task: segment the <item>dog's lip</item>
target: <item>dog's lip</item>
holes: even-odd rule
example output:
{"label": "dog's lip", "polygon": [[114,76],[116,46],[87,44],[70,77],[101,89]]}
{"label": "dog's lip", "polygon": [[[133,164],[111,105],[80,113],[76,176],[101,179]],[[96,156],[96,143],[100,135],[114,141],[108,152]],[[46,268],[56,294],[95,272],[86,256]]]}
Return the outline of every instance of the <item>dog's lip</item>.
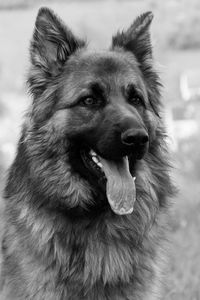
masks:
{"label": "dog's lip", "polygon": [[87,155],[89,155],[90,159],[92,155],[93,157],[93,155],[107,160],[116,161],[116,162],[120,160],[124,157],[132,158],[132,154],[130,154],[125,151],[120,155],[117,155],[113,153],[109,154],[107,153],[103,153],[98,150],[98,149],[86,147],[82,149],[84,149],[85,150],[81,150]]}
{"label": "dog's lip", "polygon": [[[92,156],[98,157],[102,157],[103,159],[115,161],[117,162],[119,160],[127,156],[129,161],[129,165],[130,165],[130,161],[133,160],[135,161],[132,154],[128,155],[127,154],[120,156],[119,156],[112,158],[110,156],[106,155],[99,154],[99,152],[94,150],[91,148],[87,147],[83,147],[80,151],[81,156],[85,166],[88,168],[93,170],[98,177],[102,179],[106,179],[106,177],[104,171],[102,170],[102,166],[100,161],[99,159],[99,163],[98,163],[92,159]],[[132,170],[129,171],[131,172],[133,177],[135,177],[135,172]]]}

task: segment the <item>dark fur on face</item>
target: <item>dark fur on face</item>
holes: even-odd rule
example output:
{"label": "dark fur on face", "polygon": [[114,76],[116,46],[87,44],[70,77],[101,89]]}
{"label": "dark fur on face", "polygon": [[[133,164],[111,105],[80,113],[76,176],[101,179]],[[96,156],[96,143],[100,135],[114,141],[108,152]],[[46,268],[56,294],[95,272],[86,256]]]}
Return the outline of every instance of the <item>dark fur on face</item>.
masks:
{"label": "dark fur on face", "polygon": [[[127,31],[119,33],[114,37],[109,51],[90,52],[85,42],[77,38],[50,9],[42,8],[38,14],[30,49],[31,57],[31,65],[28,82],[33,101],[25,121],[15,160],[10,170],[5,191],[6,205],[6,229],[4,237],[4,276],[8,283],[6,287],[7,299],[84,300],[158,299],[161,294],[159,282],[161,278],[163,249],[167,227],[167,200],[174,192],[168,173],[169,166],[165,141],[165,132],[160,114],[160,85],[158,76],[153,67],[152,51],[149,30],[152,14],[148,12],[137,18]],[[127,156],[130,174],[136,178],[136,199],[132,215],[117,215],[111,209],[107,199],[105,174],[92,160],[90,156],[91,150],[104,159],[117,162]]]}

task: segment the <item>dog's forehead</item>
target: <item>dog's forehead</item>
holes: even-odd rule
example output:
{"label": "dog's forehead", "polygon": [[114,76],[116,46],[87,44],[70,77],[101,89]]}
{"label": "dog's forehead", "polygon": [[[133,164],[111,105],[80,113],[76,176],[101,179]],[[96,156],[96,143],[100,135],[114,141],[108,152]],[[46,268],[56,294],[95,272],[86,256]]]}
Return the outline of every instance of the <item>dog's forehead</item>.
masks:
{"label": "dog's forehead", "polygon": [[120,79],[126,78],[126,81],[130,76],[133,80],[137,81],[140,76],[140,73],[137,61],[133,55],[128,53],[123,52],[111,51],[102,51],[100,52],[86,52],[81,53],[73,58],[69,63],[73,72],[71,73],[73,77],[79,78],[80,82],[83,78],[84,81],[95,78],[98,79],[106,80],[111,78]]}
{"label": "dog's forehead", "polygon": [[132,66],[137,65],[136,60],[135,62],[134,57],[131,57],[131,62],[130,59],[130,55],[125,55],[124,53],[120,53],[112,51],[108,51],[102,52],[104,51],[100,52],[93,52],[83,53],[80,57],[79,66],[84,70],[88,65],[89,63],[90,70],[95,73],[100,75],[101,73],[105,74],[109,74],[114,75],[112,74],[125,71],[128,69]]}

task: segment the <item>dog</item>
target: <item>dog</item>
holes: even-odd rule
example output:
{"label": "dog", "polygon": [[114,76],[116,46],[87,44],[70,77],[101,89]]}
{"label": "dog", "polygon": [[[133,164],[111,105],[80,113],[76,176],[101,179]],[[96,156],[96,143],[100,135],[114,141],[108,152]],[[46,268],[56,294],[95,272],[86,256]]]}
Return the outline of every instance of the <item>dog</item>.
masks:
{"label": "dog", "polygon": [[3,257],[2,275],[5,299],[36,300],[151,300],[160,299],[162,293],[166,240],[168,229],[168,212],[169,200],[173,193],[173,185],[171,181],[165,129],[161,115],[162,108],[159,77],[154,68],[149,27],[153,17],[151,11],[140,15],[126,31],[118,32],[112,39],[111,47],[107,50],[91,51],[85,41],[75,36],[53,11],[44,7],[39,10],[30,47],[30,68],[27,82],[32,98],[32,103],[25,117],[15,159],[9,171],[4,194],[6,206],[5,213],[5,228],[2,247]]}

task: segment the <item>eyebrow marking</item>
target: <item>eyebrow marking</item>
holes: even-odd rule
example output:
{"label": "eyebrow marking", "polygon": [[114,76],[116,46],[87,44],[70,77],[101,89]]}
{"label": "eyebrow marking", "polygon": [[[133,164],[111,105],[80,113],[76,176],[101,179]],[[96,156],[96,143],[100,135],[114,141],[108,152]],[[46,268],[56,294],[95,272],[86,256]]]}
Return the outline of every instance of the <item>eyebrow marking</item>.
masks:
{"label": "eyebrow marking", "polygon": [[105,88],[101,83],[97,82],[92,82],[91,84],[90,82],[89,88],[94,95],[97,96],[101,97],[105,97],[106,92],[105,89]]}
{"label": "eyebrow marking", "polygon": [[134,93],[139,95],[140,96],[144,99],[145,98],[143,93],[139,87],[132,83],[130,83],[124,87],[123,88],[123,92],[125,96],[126,97],[128,98],[129,97],[134,94]]}

